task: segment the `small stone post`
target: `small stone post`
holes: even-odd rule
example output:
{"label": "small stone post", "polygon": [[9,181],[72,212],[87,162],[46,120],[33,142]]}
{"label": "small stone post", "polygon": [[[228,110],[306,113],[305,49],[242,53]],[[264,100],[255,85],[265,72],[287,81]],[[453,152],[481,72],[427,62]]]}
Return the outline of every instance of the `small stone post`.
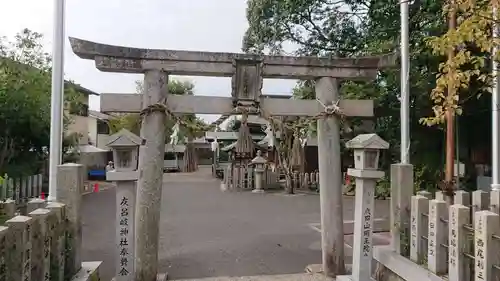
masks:
{"label": "small stone post", "polygon": [[465,255],[463,255],[464,252],[468,253],[470,252],[469,233],[465,232],[464,226],[470,222],[470,209],[463,205],[459,204],[455,204],[450,207],[449,216],[449,232],[448,267],[448,274],[449,280],[464,281],[470,280],[470,265],[469,261]]}
{"label": "small stone post", "polygon": [[31,280],[32,243],[32,229],[33,219],[26,216],[17,216],[7,221],[7,225],[11,232],[13,245],[15,245],[15,249],[11,251],[8,267],[10,272],[11,281],[20,281]]}
{"label": "small stone post", "polygon": [[30,198],[27,204],[27,213],[29,213],[35,210],[40,208],[44,208],[46,204],[46,201],[42,199],[38,198]]}
{"label": "small stone post", "polygon": [[136,238],[135,231],[136,185],[138,174],[137,172],[139,147],[143,140],[138,136],[122,128],[122,130],[111,136],[107,145],[112,149],[115,162],[115,170],[106,172],[107,181],[116,181],[116,234],[115,241],[116,245],[115,260],[115,268],[116,272],[114,281],[133,281],[135,277],[135,263],[136,259],[135,252],[135,242]]}
{"label": "small stone post", "polygon": [[371,281],[372,249],[372,240],[374,209],[374,197],[377,180],[384,176],[384,172],[377,170],[380,150],[389,148],[389,144],[383,140],[376,134],[361,134],[345,144],[347,148],[354,149],[355,169],[348,169],[348,175],[354,177],[356,186],[354,224],[353,254],[352,277],[352,281]]}
{"label": "small stone post", "polygon": [[410,255],[410,259],[414,262],[419,264],[423,264],[426,256],[427,250],[427,241],[421,238],[428,235],[428,218],[423,214],[427,214],[429,210],[429,199],[421,195],[417,195],[412,197],[411,202],[411,222]]}
{"label": "small stone post", "polygon": [[[164,112],[156,111],[146,113],[143,117],[141,129],[141,138],[144,139],[144,144],[140,146],[139,163],[139,177],[137,186],[136,233],[140,233],[136,239],[136,280],[150,281],[157,279],[158,267],[158,255],[161,202],[163,179],[163,158],[159,155],[164,155],[165,147],[165,124],[167,116]],[[168,85],[168,77],[167,73],[157,70],[151,70],[145,72],[143,99],[143,107],[147,107],[158,103],[165,104],[168,94],[167,83]]]}
{"label": "small stone post", "polygon": [[12,240],[13,238],[8,227],[0,226],[0,256],[5,258],[0,258],[0,280],[4,281],[11,280],[10,276],[12,273],[9,267],[8,261],[9,257],[12,253]]}
{"label": "small stone post", "polygon": [[496,214],[490,211],[479,211],[474,214],[475,217],[474,222],[474,238],[475,268],[474,272],[475,276],[475,280],[497,280],[499,275],[497,271],[498,270],[492,267],[500,262],[498,255],[498,241],[494,241],[494,235],[497,236],[500,234],[499,215]]}
{"label": "small stone post", "polygon": [[68,257],[66,266],[65,275],[72,276],[80,270],[82,262],[81,256],[82,240],[81,209],[82,194],[84,177],[84,168],[82,164],[67,163],[62,165],[58,165],[58,174],[57,181],[58,191],[56,201],[65,204],[66,208],[67,224],[66,251],[68,251]]}
{"label": "small stone post", "polygon": [[27,179],[27,201],[30,201],[28,200],[32,197],[33,185],[33,176],[28,176]]}
{"label": "small stone post", "polygon": [[391,211],[390,215],[391,221],[391,248],[397,253],[406,256],[409,254],[407,246],[402,243],[406,240],[410,233],[410,205],[411,197],[413,194],[413,165],[400,163],[391,165],[390,177],[391,177]]}
{"label": "small stone post", "polygon": [[50,229],[49,216],[51,211],[47,209],[36,209],[28,214],[34,219],[33,228],[33,249],[32,254],[33,256],[31,274],[33,280],[50,280]]}
{"label": "small stone post", "polygon": [[64,281],[65,257],[65,247],[66,239],[65,235],[66,229],[66,206],[61,203],[53,202],[48,204],[46,208],[51,211],[50,218],[50,255],[51,281]]}
{"label": "small stone post", "polygon": [[16,202],[12,200],[8,199],[4,201],[0,201],[0,225],[2,225],[8,220],[14,217],[16,212]]}
{"label": "small stone post", "polygon": [[21,194],[20,201],[24,203],[25,202],[27,202],[27,179],[28,178],[24,177],[22,178],[21,179]]}
{"label": "small stone post", "polygon": [[261,151],[259,150],[257,151],[257,155],[251,162],[253,166],[254,164],[255,180],[255,189],[251,192],[256,193],[261,193],[265,192],[263,187],[264,179],[265,165],[268,161],[263,157],[261,155]]}
{"label": "small stone post", "polygon": [[447,201],[435,199],[429,201],[428,237],[428,258],[427,256],[428,269],[432,272],[439,275],[446,273],[448,268],[447,249],[442,246],[448,243],[448,234],[447,224],[442,220],[447,220],[449,214]]}

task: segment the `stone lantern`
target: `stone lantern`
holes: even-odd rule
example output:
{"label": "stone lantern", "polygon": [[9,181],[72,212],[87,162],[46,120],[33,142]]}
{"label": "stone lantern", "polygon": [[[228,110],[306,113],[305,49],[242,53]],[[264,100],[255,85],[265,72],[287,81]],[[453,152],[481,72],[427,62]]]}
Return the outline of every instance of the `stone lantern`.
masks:
{"label": "stone lantern", "polygon": [[138,166],[138,157],[139,147],[142,143],[142,139],[138,136],[125,129],[122,129],[117,133],[111,136],[107,145],[109,147],[112,149],[115,168],[116,172],[136,171]]}
{"label": "stone lantern", "polygon": [[361,134],[346,143],[346,147],[354,150],[354,159],[355,167],[348,169],[348,175],[355,178],[356,191],[355,196],[354,230],[353,251],[352,277],[345,280],[343,276],[337,280],[371,281],[372,247],[372,235],[374,211],[374,194],[377,181],[384,176],[384,172],[378,170],[378,162],[380,154],[380,150],[390,148],[388,143],[375,134]]}
{"label": "stone lantern", "polygon": [[138,160],[139,146],[143,143],[143,139],[127,130],[123,129],[111,136],[107,146],[112,149],[115,165],[115,169],[106,173],[107,180],[116,182],[116,234],[115,265],[116,271],[114,281],[133,281],[135,277],[135,216],[136,194],[136,183],[138,179]]}
{"label": "stone lantern", "polygon": [[255,177],[255,189],[251,192],[257,193],[261,193],[265,192],[263,188],[264,174],[265,170],[265,166],[268,160],[261,156],[262,153],[259,149],[257,152],[257,156],[253,159],[252,159],[251,163],[254,167]]}
{"label": "stone lantern", "polygon": [[355,169],[364,170],[377,170],[379,161],[380,149],[389,149],[389,144],[385,141],[375,134],[361,134],[346,143],[346,148],[353,149],[354,151],[354,157]]}

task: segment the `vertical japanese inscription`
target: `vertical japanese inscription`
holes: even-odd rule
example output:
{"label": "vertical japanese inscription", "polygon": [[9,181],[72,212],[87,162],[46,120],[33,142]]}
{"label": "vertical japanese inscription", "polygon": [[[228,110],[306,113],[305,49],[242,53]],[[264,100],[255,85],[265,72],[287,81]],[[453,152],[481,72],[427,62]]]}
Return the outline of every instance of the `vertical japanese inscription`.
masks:
{"label": "vertical japanese inscription", "polygon": [[485,264],[486,260],[485,255],[485,244],[484,237],[486,233],[484,227],[483,216],[475,216],[475,241],[474,245],[475,253],[475,280],[485,280]]}
{"label": "vertical japanese inscription", "polygon": [[365,208],[364,212],[363,235],[362,252],[364,257],[366,257],[370,256],[371,252],[372,245],[371,244],[371,231],[372,231],[371,227],[372,211],[369,206]]}
{"label": "vertical japanese inscription", "polygon": [[432,203],[429,209],[429,215],[428,236],[428,255],[430,259],[431,257],[435,260],[436,246],[436,224],[435,224],[437,212],[436,208],[437,207],[433,204]]}
{"label": "vertical japanese inscription", "polygon": [[119,225],[119,271],[119,276],[128,276],[131,272],[129,263],[134,261],[130,261],[130,247],[129,243],[130,223],[129,225],[130,217],[130,200],[128,196],[122,195],[119,206],[120,210]]}
{"label": "vertical japanese inscription", "polygon": [[261,91],[263,83],[262,74],[262,61],[255,59],[238,59],[233,62],[234,72],[232,79],[232,96],[235,101],[244,106],[254,105],[260,101]]}
{"label": "vertical japanese inscription", "polygon": [[116,229],[116,264],[115,266],[116,270],[115,277],[116,281],[129,281],[134,280],[135,276],[135,238],[134,234],[135,208],[135,182],[126,182],[118,182],[116,198],[116,204],[117,210],[116,214],[117,218]]}
{"label": "vertical japanese inscription", "polygon": [[450,226],[449,245],[449,259],[450,267],[456,267],[457,265],[457,255],[459,252],[457,240],[458,223],[457,218],[457,211],[455,208],[451,208]]}

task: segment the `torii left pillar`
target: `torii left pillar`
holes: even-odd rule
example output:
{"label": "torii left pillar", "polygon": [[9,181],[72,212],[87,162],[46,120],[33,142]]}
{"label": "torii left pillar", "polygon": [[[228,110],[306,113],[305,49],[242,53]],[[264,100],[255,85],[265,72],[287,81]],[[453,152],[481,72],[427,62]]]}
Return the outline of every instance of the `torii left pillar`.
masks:
{"label": "torii left pillar", "polygon": [[[148,113],[143,116],[140,134],[142,139],[146,141],[140,147],[138,170],[139,174],[137,189],[136,218],[136,244],[135,248],[136,258],[136,262],[135,266],[136,272],[135,281],[156,281],[158,272],[158,261],[159,233],[161,206],[163,174],[163,155],[165,151],[165,124],[167,116],[165,112],[154,111]],[[168,83],[168,77],[167,73],[157,70],[145,71],[143,102],[143,108],[155,104],[165,104],[168,93],[167,85]]]}

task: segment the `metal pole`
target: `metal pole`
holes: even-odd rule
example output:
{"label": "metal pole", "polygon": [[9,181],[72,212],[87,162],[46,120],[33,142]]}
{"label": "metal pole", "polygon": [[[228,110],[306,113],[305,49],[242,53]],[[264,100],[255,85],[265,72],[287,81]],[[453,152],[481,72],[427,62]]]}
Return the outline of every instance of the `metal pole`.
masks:
{"label": "metal pole", "polygon": [[[493,58],[492,71],[494,76],[494,80],[492,92],[492,182],[491,186],[492,190],[500,190],[500,141],[499,137],[500,131],[500,116],[499,112],[500,92],[498,70],[499,65],[497,61]],[[495,24],[493,27],[493,36],[496,40],[500,35],[498,25]],[[499,49],[494,45],[492,52],[492,58]],[[497,19],[497,7],[494,7],[493,14],[495,19]]]}
{"label": "metal pole", "polygon": [[48,201],[55,201],[57,194],[57,166],[62,162],[62,142],[63,132],[62,127],[63,111],[64,75],[64,46],[65,4],[65,0],[54,0],[54,24],[53,33],[52,72],[51,105],[51,118],[49,164],[49,192]]}
{"label": "metal pole", "polygon": [[410,160],[410,132],[409,128],[410,124],[409,109],[410,92],[409,81],[409,68],[410,64],[409,51],[409,5],[408,0],[401,0],[400,5],[401,27],[401,40],[400,44],[401,60],[401,103],[400,108],[401,130],[401,164],[409,164]]}
{"label": "metal pole", "polygon": [[458,114],[455,118],[455,137],[456,143],[455,147],[456,151],[455,150],[456,166],[456,175],[457,173],[456,182],[456,189],[459,190],[460,188],[460,159],[459,136],[459,125],[458,120],[459,122],[459,118]]}

